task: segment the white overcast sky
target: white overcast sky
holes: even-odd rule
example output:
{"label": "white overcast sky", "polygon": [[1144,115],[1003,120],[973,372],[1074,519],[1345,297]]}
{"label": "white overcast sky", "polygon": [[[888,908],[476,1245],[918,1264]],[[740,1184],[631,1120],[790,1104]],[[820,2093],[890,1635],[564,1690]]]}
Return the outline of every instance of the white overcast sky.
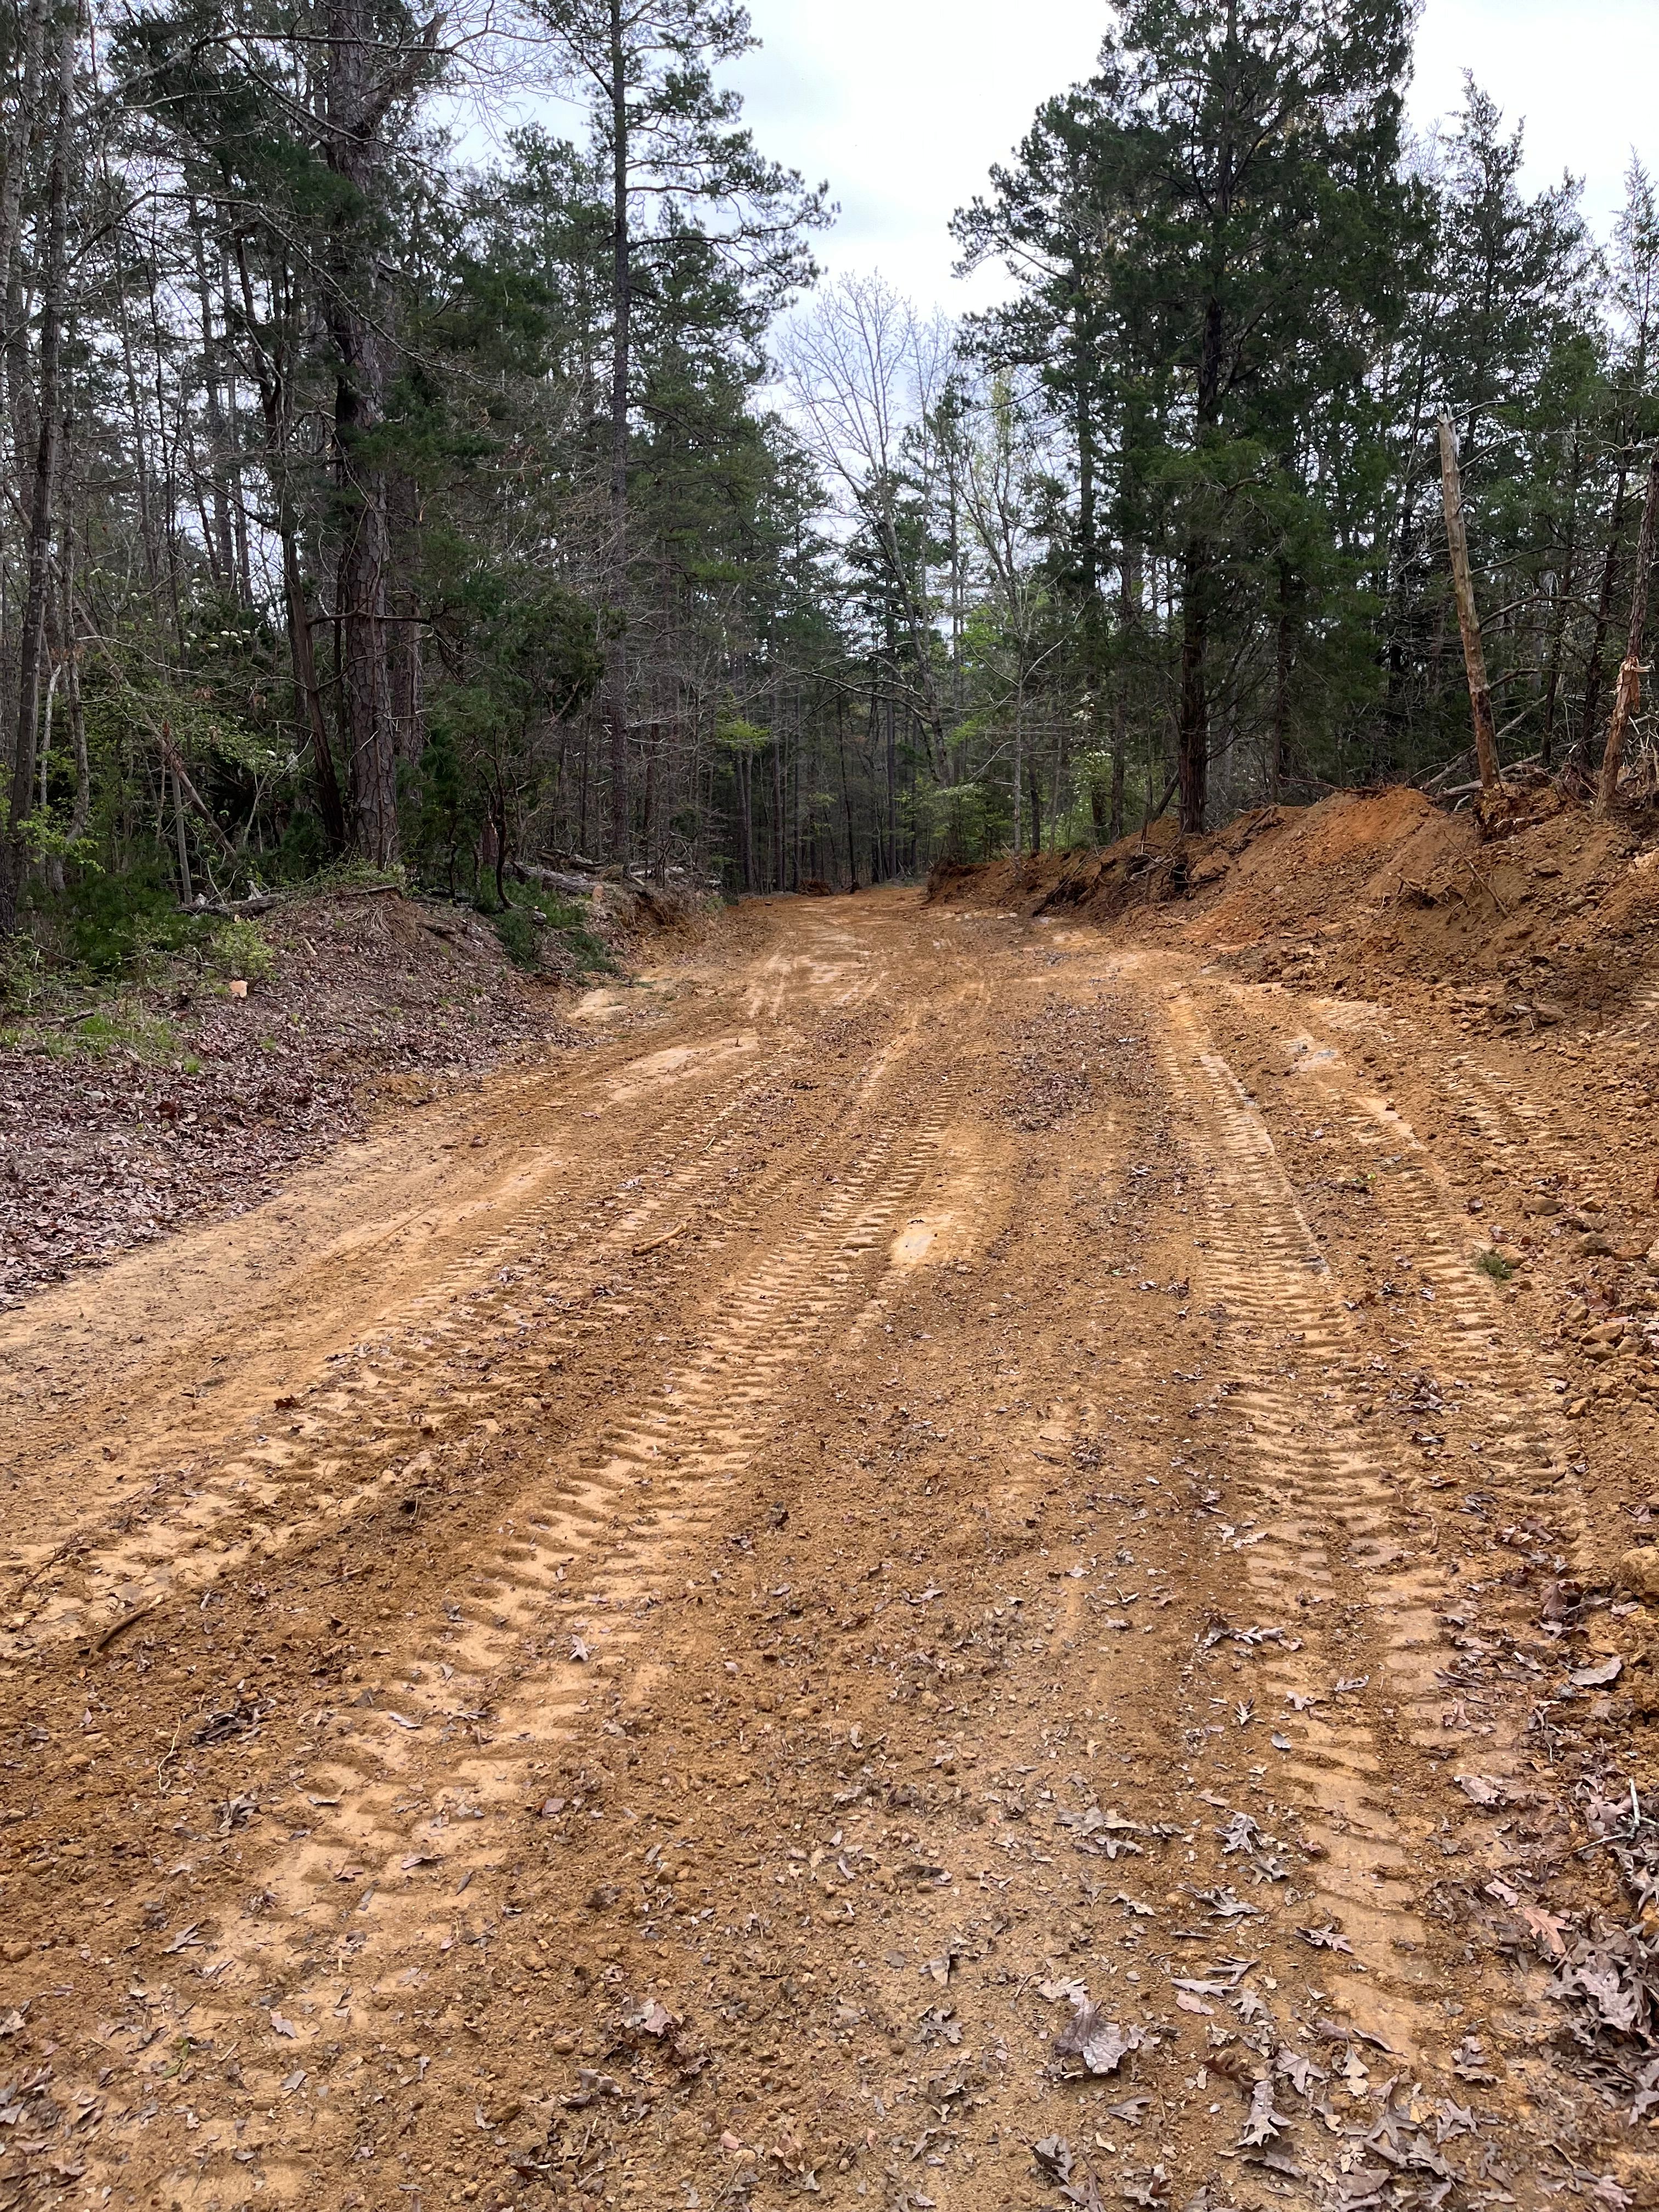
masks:
{"label": "white overcast sky", "polygon": [[[990,165],[1014,147],[1041,100],[1089,72],[1106,18],[1103,0],[749,0],[762,47],[736,74],[759,141],[768,153],[830,185],[842,219],[818,247],[829,269],[878,270],[921,302],[959,308],[991,295],[982,283],[966,287],[952,280],[949,215],[982,185]],[[1419,40],[1411,118],[1419,129],[1457,105],[1462,70],[1471,68],[1511,119],[1525,117],[1528,181],[1535,189],[1569,168],[1585,179],[1587,211],[1603,234],[1621,198],[1621,179],[1632,145],[1659,168],[1659,0],[1426,0]]]}

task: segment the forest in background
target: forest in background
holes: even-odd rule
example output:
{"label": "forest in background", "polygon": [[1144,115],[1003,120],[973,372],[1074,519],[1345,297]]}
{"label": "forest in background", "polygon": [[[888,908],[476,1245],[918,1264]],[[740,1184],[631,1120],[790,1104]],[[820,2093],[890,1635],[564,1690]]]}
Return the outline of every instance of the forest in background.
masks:
{"label": "forest in background", "polygon": [[[1589,783],[1619,683],[1659,390],[1659,195],[1635,155],[1614,234],[1592,236],[1574,182],[1524,190],[1520,136],[1477,86],[1427,142],[1404,132],[1413,11],[1407,0],[1125,0],[1089,82],[1058,94],[953,228],[963,262],[1012,272],[1008,303],[951,326],[869,277],[820,283],[812,254],[830,199],[754,143],[723,74],[751,41],[747,16],[725,0],[525,0],[516,16],[424,11],[398,0],[1,0],[0,933],[14,951],[106,973],[168,939],[181,909],[356,866],[498,908],[531,896],[523,871],[596,866],[742,891],[876,882],[957,859],[1110,838],[1173,805],[1188,831],[1255,803],[1403,778],[1453,792],[1474,777],[1470,705],[1447,554],[1436,419],[1454,422],[1500,758]],[[1650,785],[1650,729],[1638,715],[1626,756],[1637,788]]]}

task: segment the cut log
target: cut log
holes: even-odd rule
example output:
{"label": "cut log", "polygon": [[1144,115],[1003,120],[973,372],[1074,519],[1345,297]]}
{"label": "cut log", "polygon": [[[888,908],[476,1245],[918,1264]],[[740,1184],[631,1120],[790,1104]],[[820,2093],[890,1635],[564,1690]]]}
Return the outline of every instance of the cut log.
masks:
{"label": "cut log", "polygon": [[511,864],[509,872],[544,890],[556,890],[568,896],[592,897],[598,888],[598,880],[565,870],[549,868],[529,864]]}

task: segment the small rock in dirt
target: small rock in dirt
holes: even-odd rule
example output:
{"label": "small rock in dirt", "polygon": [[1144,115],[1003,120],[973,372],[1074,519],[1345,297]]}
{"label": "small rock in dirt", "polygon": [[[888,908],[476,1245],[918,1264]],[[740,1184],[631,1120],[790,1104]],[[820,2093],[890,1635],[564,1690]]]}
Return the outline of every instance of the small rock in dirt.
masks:
{"label": "small rock in dirt", "polygon": [[1644,1546],[1634,1547],[1625,1552],[1620,1559],[1618,1571],[1620,1582],[1626,1589],[1641,1596],[1659,1599],[1659,1547]]}

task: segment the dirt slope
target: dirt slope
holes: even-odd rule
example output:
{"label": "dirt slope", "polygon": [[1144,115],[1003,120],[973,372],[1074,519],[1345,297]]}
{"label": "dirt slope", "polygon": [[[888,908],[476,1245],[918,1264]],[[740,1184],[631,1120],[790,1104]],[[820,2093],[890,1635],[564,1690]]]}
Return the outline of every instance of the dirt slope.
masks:
{"label": "dirt slope", "polygon": [[258,1203],[291,1167],[360,1133],[390,1105],[408,1110],[532,1049],[582,1042],[561,1019],[561,1000],[512,969],[488,923],[463,908],[358,889],[293,901],[262,919],[273,969],[232,997],[223,978],[185,959],[148,985],[115,993],[61,994],[62,1002],[0,1028],[0,1310],[86,1266],[159,1239],[189,1218]]}
{"label": "dirt slope", "polygon": [[[1256,898],[1247,842],[1209,897],[1131,927],[901,893],[750,908],[728,940],[581,1009],[595,1048],[503,1074],[293,1178],[284,1200],[176,1238],[3,1317],[0,1869],[0,2203],[200,2208],[782,2204],[1006,2207],[1654,2203],[1652,1620],[1612,1572],[1648,1522],[1656,1382],[1639,1251],[1651,1237],[1642,993],[1623,978],[1629,1034],[1571,1008],[1545,1028],[1409,971],[1386,998],[1333,985],[1344,957]],[[1297,986],[1263,976],[1263,934],[1314,947]]]}

